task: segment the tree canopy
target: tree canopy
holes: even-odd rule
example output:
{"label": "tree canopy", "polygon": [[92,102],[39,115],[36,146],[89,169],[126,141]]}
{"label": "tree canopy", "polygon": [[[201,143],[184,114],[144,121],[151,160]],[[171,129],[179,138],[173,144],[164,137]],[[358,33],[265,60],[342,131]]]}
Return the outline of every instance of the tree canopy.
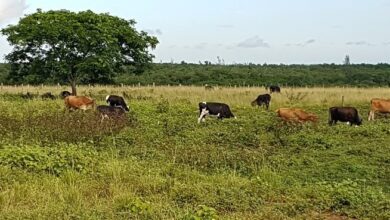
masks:
{"label": "tree canopy", "polygon": [[157,37],[150,36],[144,31],[138,32],[134,26],[136,22],[132,20],[127,20],[107,14],[97,14],[89,10],[76,13],[65,10],[43,12],[40,10],[21,19],[18,24],[9,26],[1,30],[2,34],[6,36],[8,41],[14,48],[12,52],[5,57],[11,65],[11,71],[9,75],[9,80],[15,83],[19,81],[31,83],[44,83],[50,82],[69,83],[72,87],[72,92],[76,95],[76,83],[107,83],[112,82],[114,76],[125,66],[133,66],[136,71],[142,71],[147,64],[151,62],[154,56],[149,53],[149,49],[154,49],[158,43]]}

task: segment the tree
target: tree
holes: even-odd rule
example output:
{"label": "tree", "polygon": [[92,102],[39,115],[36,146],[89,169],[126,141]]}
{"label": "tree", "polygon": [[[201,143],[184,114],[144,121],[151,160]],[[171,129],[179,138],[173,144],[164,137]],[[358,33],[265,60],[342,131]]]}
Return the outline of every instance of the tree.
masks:
{"label": "tree", "polygon": [[34,13],[26,16],[20,20],[18,24],[9,26],[1,30],[2,34],[6,36],[8,41],[14,48],[12,52],[6,56],[11,66],[11,71],[9,75],[9,80],[15,83],[20,82],[39,83],[50,82],[69,83],[72,88],[72,94],[77,95],[76,84],[81,83],[107,83],[112,82],[113,76],[122,70],[124,66],[132,66],[140,73],[152,60],[154,56],[149,53],[149,49],[154,49],[158,43],[157,38],[150,36],[144,31],[138,32],[134,26],[136,22],[132,20],[127,20],[107,14],[97,14],[89,10],[76,13],[65,10],[43,12],[40,8]]}

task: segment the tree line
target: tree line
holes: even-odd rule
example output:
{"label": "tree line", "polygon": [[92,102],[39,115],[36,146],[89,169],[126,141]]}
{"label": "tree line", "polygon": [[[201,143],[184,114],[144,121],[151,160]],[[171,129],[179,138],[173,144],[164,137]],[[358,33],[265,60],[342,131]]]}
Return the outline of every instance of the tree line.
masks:
{"label": "tree line", "polygon": [[[307,65],[270,65],[264,64],[260,65],[250,64],[223,65],[211,64],[192,64],[152,63],[141,73],[137,71],[131,66],[125,67],[111,79],[106,81],[100,81],[99,84],[121,84],[132,85],[136,84],[147,85],[155,84],[156,85],[207,85],[235,86],[264,86],[271,85],[304,86],[349,86],[370,87],[379,86],[390,87],[390,64],[357,64],[343,65],[329,64]],[[10,68],[9,64],[0,64],[0,82],[4,84],[55,84],[58,82],[49,78],[36,81],[36,79],[22,78],[18,81],[9,76]],[[84,81],[84,84],[89,83],[93,84],[94,82]]]}

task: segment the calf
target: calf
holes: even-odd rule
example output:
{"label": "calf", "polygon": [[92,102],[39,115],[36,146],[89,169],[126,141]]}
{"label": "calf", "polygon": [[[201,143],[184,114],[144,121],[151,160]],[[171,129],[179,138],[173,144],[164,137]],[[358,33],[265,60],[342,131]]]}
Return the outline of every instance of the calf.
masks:
{"label": "calf", "polygon": [[115,107],[115,106],[118,107],[122,107],[124,110],[129,111],[129,108],[126,103],[124,99],[123,98],[123,97],[115,95],[110,95],[106,96],[106,101],[110,106]]}
{"label": "calf", "polygon": [[280,109],[276,110],[278,116],[283,120],[287,122],[307,122],[305,121],[317,122],[318,118],[315,114],[305,112],[304,110],[297,108],[278,108]]}
{"label": "calf", "polygon": [[208,102],[200,102],[199,105],[199,110],[200,114],[198,119],[198,123],[205,120],[205,117],[208,115],[212,115],[217,116],[218,119],[229,118],[233,117],[236,118],[232,113],[228,105],[224,103]]}
{"label": "calf", "polygon": [[260,107],[260,106],[264,104],[265,105],[267,110],[269,109],[269,104],[271,100],[271,96],[268,94],[263,94],[261,95],[260,95],[253,101],[251,103],[252,106],[256,106],[256,105]]}
{"label": "calf", "polygon": [[357,109],[353,107],[332,107],[330,108],[329,109],[329,125],[333,125],[337,123],[337,121],[346,122],[347,122],[352,126],[353,124],[357,125],[361,125],[362,123],[362,119],[359,117]]}
{"label": "calf", "polygon": [[85,110],[89,109],[93,109],[95,105],[95,101],[89,97],[85,96],[75,96],[69,95],[71,96],[66,96],[64,100],[65,106],[70,110],[75,110],[80,109],[85,111]]}
{"label": "calf", "polygon": [[96,108],[100,114],[102,119],[100,120],[103,121],[104,119],[105,118],[120,118],[125,114],[125,110],[121,107],[110,106],[100,105]]}

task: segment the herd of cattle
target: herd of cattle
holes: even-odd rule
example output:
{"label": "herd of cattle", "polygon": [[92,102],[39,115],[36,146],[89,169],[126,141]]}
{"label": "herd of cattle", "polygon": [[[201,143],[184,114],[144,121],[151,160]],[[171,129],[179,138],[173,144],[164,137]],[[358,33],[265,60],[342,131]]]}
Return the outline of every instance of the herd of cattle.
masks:
{"label": "herd of cattle", "polygon": [[[331,107],[329,110],[329,125],[335,125],[338,121],[345,122],[351,125],[362,125],[362,119],[359,115],[358,110],[354,107]],[[229,118],[236,118],[231,111],[229,106],[225,103],[207,102],[201,102],[199,105],[199,114],[198,123],[205,120],[206,115],[212,115],[217,117],[218,119]],[[284,122],[307,122],[305,121],[318,122],[318,116],[312,113],[309,113],[299,108],[280,108],[276,110],[277,116],[281,118]],[[370,109],[369,113],[368,120],[374,120],[375,113],[390,113],[390,100],[386,99],[372,98],[370,105]],[[271,101],[271,94],[261,94],[253,101],[251,103],[252,106],[260,106],[264,105],[267,110],[269,109],[269,105]],[[269,87],[270,93],[277,92],[275,93],[280,93],[280,88],[276,86]]]}
{"label": "herd of cattle", "polygon": [[[109,95],[105,97],[108,105],[101,105],[95,107],[100,116],[102,121],[106,118],[120,118],[130,110],[123,97],[115,95]],[[348,123],[351,125],[362,125],[362,119],[359,115],[358,110],[354,107],[331,107],[329,110],[329,125],[334,125],[339,121]],[[215,116],[219,119],[230,118],[236,118],[230,109],[229,105],[224,103],[212,102],[199,102],[199,114],[198,123],[205,120],[206,115]],[[312,113],[309,113],[299,108],[279,108],[276,111],[278,117],[287,122],[304,122],[309,121],[314,122],[318,122],[318,116]],[[68,110],[81,110],[94,109],[96,102],[92,98],[85,96],[73,96],[69,91],[64,91],[59,94],[64,100],[65,105]],[[368,120],[374,120],[375,113],[390,113],[390,99],[386,99],[372,98],[370,105],[370,109],[368,117]],[[251,102],[252,106],[264,106],[268,111],[271,100],[271,95],[269,94],[260,94],[255,100]],[[54,95],[49,92],[41,95],[41,99],[55,99]],[[280,93],[280,87],[276,86],[270,86],[269,89],[271,94],[273,93]],[[22,97],[31,99],[33,95],[29,93],[21,95]]]}

